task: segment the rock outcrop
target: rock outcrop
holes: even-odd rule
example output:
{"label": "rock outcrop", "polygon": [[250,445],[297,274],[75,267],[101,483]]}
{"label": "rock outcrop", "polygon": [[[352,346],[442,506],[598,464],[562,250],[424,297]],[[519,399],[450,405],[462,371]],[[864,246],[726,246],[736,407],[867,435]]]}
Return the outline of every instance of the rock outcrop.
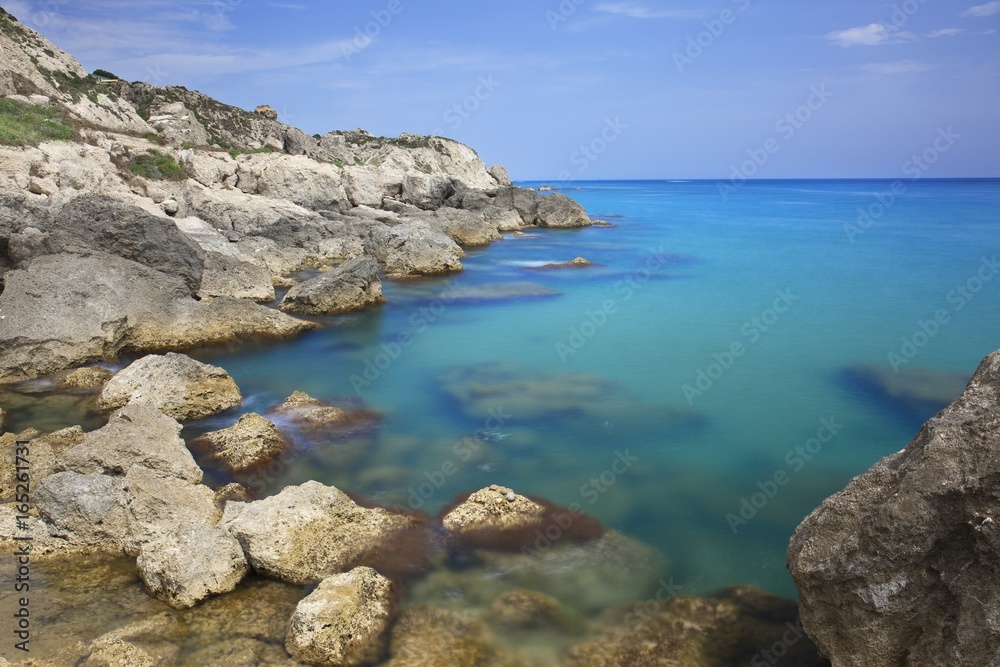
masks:
{"label": "rock outcrop", "polygon": [[365,251],[376,259],[389,278],[403,278],[421,275],[434,275],[451,273],[462,270],[461,258],[464,253],[458,244],[442,232],[434,230],[425,221],[391,227],[380,225],[372,228],[365,242]]}
{"label": "rock outcrop", "polygon": [[342,667],[371,664],[378,661],[385,651],[389,629],[395,605],[395,592],[391,582],[370,567],[359,567],[342,574],[334,575],[323,580],[318,587],[298,604],[290,620],[285,645],[292,657],[309,664]]}
{"label": "rock outcrop", "polygon": [[315,315],[337,314],[360,310],[370,305],[383,302],[381,281],[378,276],[378,268],[374,260],[368,257],[357,257],[294,287],[287,293],[280,305],[281,310],[294,314]]}
{"label": "rock outcrop", "polygon": [[181,421],[187,421],[210,416],[241,405],[242,395],[232,378],[221,368],[199,362],[183,354],[169,353],[165,355],[149,355],[138,360],[116,374],[106,385],[100,396],[100,405],[106,409],[115,409],[135,400],[154,405],[168,416]]}
{"label": "rock outcrop", "polygon": [[820,650],[835,665],[992,665],[1000,651],[1000,626],[995,619],[1000,600],[996,563],[1000,562],[1000,516],[1000,461],[996,454],[1000,445],[1000,352],[995,352],[983,361],[962,395],[926,423],[906,449],[884,458],[809,515],[796,530],[788,549],[788,566],[798,586],[803,625]]}
{"label": "rock outcrop", "polygon": [[[379,564],[395,559],[394,551],[406,552],[399,544],[408,540],[420,540],[423,521],[417,517],[393,513],[381,508],[368,509],[358,505],[339,489],[311,481],[299,486],[288,487],[275,496],[249,503],[228,502],[221,523],[241,544],[253,569],[261,574],[294,584],[315,583],[331,575],[345,572],[361,565],[368,565],[392,575],[394,568],[382,569]],[[420,568],[422,562],[409,564]]]}

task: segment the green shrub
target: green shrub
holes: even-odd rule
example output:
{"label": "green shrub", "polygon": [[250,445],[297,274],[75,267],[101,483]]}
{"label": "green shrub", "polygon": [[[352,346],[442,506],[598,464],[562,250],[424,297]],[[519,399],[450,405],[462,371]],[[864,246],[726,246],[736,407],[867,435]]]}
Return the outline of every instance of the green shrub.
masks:
{"label": "green shrub", "polygon": [[106,70],[101,69],[97,69],[92,72],[93,76],[108,79],[118,80],[120,78],[112,73]]}
{"label": "green shrub", "polygon": [[26,105],[4,98],[0,98],[0,144],[16,146],[37,146],[40,142],[49,140],[68,141],[78,136],[76,130],[64,124],[63,113],[57,108]]}
{"label": "green shrub", "polygon": [[128,169],[132,174],[153,180],[171,180],[178,181],[183,180],[188,177],[182,166],[178,164],[172,155],[152,148],[149,152],[133,157],[128,164]]}

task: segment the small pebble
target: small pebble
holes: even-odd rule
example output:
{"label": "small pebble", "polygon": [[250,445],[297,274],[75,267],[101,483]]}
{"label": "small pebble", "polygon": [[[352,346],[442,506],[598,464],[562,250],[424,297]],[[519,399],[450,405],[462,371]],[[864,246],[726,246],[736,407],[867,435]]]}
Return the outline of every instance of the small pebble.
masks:
{"label": "small pebble", "polygon": [[498,490],[498,486],[496,484],[492,484],[489,488],[493,491],[497,491]]}
{"label": "small pebble", "polygon": [[507,501],[512,502],[516,499],[516,495],[513,491],[509,491],[506,496]]}

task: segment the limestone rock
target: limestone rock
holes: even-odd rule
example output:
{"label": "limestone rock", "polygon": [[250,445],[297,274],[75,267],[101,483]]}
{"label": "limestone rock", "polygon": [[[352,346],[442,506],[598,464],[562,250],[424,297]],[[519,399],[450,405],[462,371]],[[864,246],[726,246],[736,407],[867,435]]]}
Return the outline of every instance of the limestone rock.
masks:
{"label": "limestone rock", "polygon": [[86,435],[80,443],[56,456],[56,469],[63,471],[74,471],[78,473],[124,475],[134,466],[140,466],[193,483],[201,482],[202,472],[179,436],[181,425],[147,402],[134,402],[112,414],[107,425]]}
{"label": "limestone rock", "polygon": [[565,228],[589,226],[592,222],[581,205],[566,196],[558,193],[543,197],[538,204],[537,215],[538,225],[545,227]]}
{"label": "limestone rock", "polygon": [[179,526],[210,526],[218,523],[221,513],[215,503],[215,495],[208,487],[161,474],[140,466],[134,466],[125,477],[122,488],[127,528],[122,541],[123,550],[130,555],[137,555],[146,544],[163,539],[173,539],[178,535]]}
{"label": "limestone rock", "polygon": [[392,583],[373,569],[366,567],[360,567],[324,579],[317,588],[300,602],[290,620],[285,646],[293,657],[308,664],[343,666],[363,665],[377,662],[385,651],[395,599]]}
{"label": "limestone rock", "polygon": [[570,648],[566,667],[590,667],[710,665],[744,665],[785,664],[806,667],[820,667],[821,663],[815,649],[799,625],[794,602],[777,599],[751,588],[739,587],[723,591],[707,599],[674,596],[652,610],[641,604],[628,611],[623,624],[605,629],[596,639],[589,640]]}
{"label": "limestone rock", "polygon": [[798,586],[801,614],[805,628],[824,656],[837,665],[991,664],[1000,649],[1000,627],[994,619],[1000,600],[995,567],[1000,557],[1000,534],[997,527],[1000,488],[996,483],[1000,470],[1000,352],[994,352],[982,362],[963,394],[925,424],[906,448],[883,459],[822,504],[799,525],[788,547],[788,566]]}
{"label": "limestone rock", "polygon": [[27,441],[30,483],[29,488],[33,491],[41,480],[56,471],[56,455],[81,442],[84,437],[81,427],[71,427],[44,436],[32,429],[16,434],[7,432],[0,436],[0,456],[11,464],[0,466],[0,498],[13,497],[17,486],[17,470],[14,464],[17,445],[18,441]]}
{"label": "limestone rock", "polygon": [[494,619],[500,624],[508,627],[519,628],[536,628],[557,625],[563,622],[563,611],[558,600],[539,592],[525,589],[517,589],[506,593],[496,598],[491,605],[490,610]]}
{"label": "limestone rock", "polygon": [[106,409],[118,408],[134,400],[141,400],[156,406],[168,416],[184,421],[202,418],[239,406],[243,400],[240,391],[230,376],[221,368],[201,363],[183,354],[169,353],[163,356],[149,355],[138,360],[118,373],[108,382],[100,396],[100,404]]}
{"label": "limestone rock", "polygon": [[91,389],[102,387],[115,374],[111,371],[100,366],[89,366],[76,369],[68,373],[62,380],[62,384],[67,387],[79,389]]}
{"label": "limestone rock", "polygon": [[139,574],[148,591],[154,596],[179,609],[191,607],[210,596],[233,591],[250,569],[238,542],[227,532],[216,526],[200,524],[182,524],[173,532],[163,533],[140,546],[136,564]]}
{"label": "limestone rock", "polygon": [[266,104],[255,107],[254,113],[269,120],[276,121],[278,118],[278,112],[271,106]]}
{"label": "limestone rock", "polygon": [[441,207],[446,199],[452,195],[455,191],[450,179],[443,176],[431,176],[411,173],[404,175],[402,183],[402,201],[425,210],[435,210]]}
{"label": "limestone rock", "polygon": [[67,471],[50,475],[40,482],[33,498],[40,516],[48,526],[52,535],[66,539],[71,544],[119,554],[123,549],[123,538],[128,531],[123,488],[124,482],[123,478],[97,474],[84,475],[76,472]]}
{"label": "limestone rock", "polygon": [[335,314],[360,310],[369,305],[383,302],[381,281],[378,276],[378,268],[374,260],[368,257],[358,257],[293,287],[282,300],[280,307],[285,312],[310,315]]}
{"label": "limestone rock", "polygon": [[228,502],[220,524],[231,532],[242,545],[250,563],[258,573],[291,583],[302,584],[319,581],[330,575],[347,571],[359,565],[368,565],[384,571],[379,562],[403,552],[396,546],[397,540],[409,538],[423,524],[418,518],[393,513],[381,508],[367,509],[359,506],[339,489],[311,481],[299,486],[287,487],[277,495],[249,503]]}
{"label": "limestone rock", "polygon": [[205,267],[199,291],[199,297],[203,299],[212,299],[224,296],[266,303],[274,301],[275,295],[271,274],[265,266],[250,263],[229,255],[213,252],[206,253]]}
{"label": "limestone rock", "polygon": [[229,428],[204,434],[190,443],[191,449],[206,452],[212,461],[235,473],[243,473],[265,465],[285,450],[287,443],[276,427],[274,423],[255,413],[249,413],[240,417],[236,424]]}
{"label": "limestone rock", "polygon": [[444,514],[442,524],[456,543],[464,547],[480,547],[518,551],[535,543],[538,533],[544,535],[549,527],[569,539],[593,539],[600,536],[603,530],[598,522],[577,512],[559,508],[546,501],[537,502],[504,487],[493,485],[470,494],[462,501]]}
{"label": "limestone rock", "polygon": [[375,258],[383,268],[387,276],[397,278],[421,275],[443,274],[462,270],[460,258],[464,253],[455,242],[443,233],[433,230],[425,223],[418,222],[390,227],[378,225],[371,229],[365,243],[366,252]]}
{"label": "limestone rock", "polygon": [[518,663],[495,644],[484,626],[480,623],[466,620],[454,612],[430,606],[416,606],[406,609],[392,629],[389,660],[385,663],[385,667],[480,667],[487,664],[493,667],[513,667]]}
{"label": "limestone rock", "polygon": [[488,172],[495,180],[497,184],[502,187],[507,187],[512,185],[512,182],[505,167],[502,165],[499,164],[489,167]]}
{"label": "limestone rock", "polygon": [[279,406],[274,410],[274,414],[291,421],[294,426],[313,435],[336,436],[370,429],[378,423],[379,414],[363,409],[346,409],[326,404],[300,391],[295,391]]}
{"label": "limestone rock", "polygon": [[424,218],[432,227],[441,231],[461,246],[482,246],[487,245],[501,238],[496,224],[485,221],[483,215],[473,212],[450,208],[441,208],[433,212],[432,216]]}

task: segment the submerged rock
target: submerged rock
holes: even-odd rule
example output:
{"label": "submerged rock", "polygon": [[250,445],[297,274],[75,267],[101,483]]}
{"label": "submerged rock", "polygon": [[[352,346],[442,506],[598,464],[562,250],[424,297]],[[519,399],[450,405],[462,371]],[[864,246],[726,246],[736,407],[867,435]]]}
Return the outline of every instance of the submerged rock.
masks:
{"label": "submerged rock", "polygon": [[66,374],[62,379],[62,384],[67,387],[75,389],[94,389],[99,388],[106,384],[115,373],[105,368],[98,366],[89,366],[76,369]]}
{"label": "submerged rock", "polygon": [[311,435],[340,436],[370,429],[376,426],[380,417],[377,413],[357,408],[346,409],[326,404],[300,391],[294,391],[281,405],[274,409],[273,414],[290,420],[293,425]]}
{"label": "submerged rock", "polygon": [[518,662],[496,645],[483,624],[465,619],[456,613],[430,606],[415,606],[405,610],[392,630],[389,659],[384,667],[480,667],[487,665],[494,667],[514,667]]}
{"label": "submerged rock", "polygon": [[346,666],[374,664],[385,652],[390,624],[395,604],[395,595],[392,583],[373,569],[366,567],[359,567],[324,579],[317,588],[298,604],[290,620],[285,646],[291,655],[302,662],[315,665]]}
{"label": "submerged rock", "polygon": [[548,270],[561,269],[584,268],[594,266],[590,261],[582,257],[578,257],[569,261],[557,263],[550,263],[537,266],[527,266],[526,269],[531,270]]}
{"label": "submerged rock", "polygon": [[201,363],[183,354],[169,353],[163,356],[149,355],[138,360],[115,375],[104,388],[100,398],[101,406],[107,409],[118,408],[136,399],[153,404],[169,416],[182,421],[197,419],[213,415],[241,405],[242,395],[232,378],[221,368]]}
{"label": "submerged rock", "polygon": [[232,472],[239,473],[248,472],[265,465],[284,451],[288,444],[277,428],[274,423],[255,413],[244,414],[231,428],[206,433],[190,442],[189,446],[196,451],[205,452],[211,461]]}
{"label": "submerged rock", "polygon": [[909,414],[922,419],[943,409],[963,391],[969,379],[967,373],[946,372],[906,367],[894,369],[890,366],[859,364],[847,368],[844,373],[850,379],[861,384],[904,410]]}
{"label": "submerged rock", "polygon": [[583,515],[581,508],[566,509],[560,508],[540,499],[534,500],[503,487],[493,485],[470,494],[443,515],[442,524],[457,544],[464,548],[486,548],[518,551],[532,546],[540,535],[558,535],[547,539],[585,540],[599,538],[603,531],[599,522]]}
{"label": "submerged rock", "polygon": [[242,548],[230,534],[217,526],[197,523],[189,524],[177,525],[176,530],[163,533],[151,539],[140,547],[136,563],[139,574],[149,593],[175,608],[181,609],[191,607],[212,595],[233,591],[249,570]]}
{"label": "submerged rock", "polygon": [[275,496],[248,503],[228,502],[221,524],[239,540],[253,568],[259,573],[294,584],[315,583],[331,575],[344,572],[361,565],[367,565],[390,575],[423,567],[423,538],[424,521],[415,516],[396,514],[382,508],[363,508],[338,489],[312,481],[298,486],[288,487]]}
{"label": "submerged rock", "polygon": [[281,310],[286,312],[309,315],[337,314],[360,310],[370,305],[384,302],[381,283],[375,261],[368,257],[359,257],[350,260],[312,279],[294,286],[283,299],[280,305]]}
{"label": "submerged rock", "polygon": [[526,589],[517,589],[503,594],[497,597],[490,606],[491,616],[499,624],[507,627],[527,629],[558,625],[564,622],[564,612],[559,601],[549,596],[539,592]]}
{"label": "submerged rock", "polygon": [[992,664],[1000,648],[1000,627],[993,618],[1000,605],[1000,586],[996,575],[1000,552],[997,510],[1000,505],[1000,457],[1000,352],[993,353],[983,361],[961,396],[927,422],[904,450],[886,457],[824,502],[803,521],[792,538],[788,550],[788,567],[798,586],[802,623],[825,657],[836,665]]}
{"label": "submerged rock", "polygon": [[624,624],[606,629],[595,639],[586,641],[570,649],[566,667],[668,667],[694,665],[709,667],[726,667],[730,665],[763,665],[786,664],[802,667],[820,667],[821,663],[815,649],[798,622],[794,603],[774,598],[754,589],[741,587],[727,590],[707,599],[675,597],[650,610],[643,606],[635,607],[626,614]]}

